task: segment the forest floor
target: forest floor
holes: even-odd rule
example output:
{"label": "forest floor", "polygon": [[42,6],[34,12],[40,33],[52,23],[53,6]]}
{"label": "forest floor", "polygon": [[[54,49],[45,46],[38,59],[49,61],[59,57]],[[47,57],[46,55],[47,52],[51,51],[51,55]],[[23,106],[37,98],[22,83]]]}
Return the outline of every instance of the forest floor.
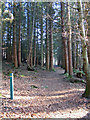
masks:
{"label": "forest floor", "polygon": [[[3,71],[2,78],[3,76],[2,83],[2,93],[0,93],[2,96],[2,110],[0,116],[0,118],[85,118],[88,120],[90,117],[90,99],[82,98],[81,96],[85,89],[85,84],[83,83],[71,83],[67,78],[66,80],[64,74],[64,70],[59,67],[55,67],[56,71],[49,71],[38,69],[34,71],[28,71],[25,63],[18,69],[13,68],[11,67],[13,66],[6,62],[4,62],[3,65]],[[14,80],[14,98],[12,101],[10,98],[10,82],[9,73],[11,70],[14,74],[15,75]]]}

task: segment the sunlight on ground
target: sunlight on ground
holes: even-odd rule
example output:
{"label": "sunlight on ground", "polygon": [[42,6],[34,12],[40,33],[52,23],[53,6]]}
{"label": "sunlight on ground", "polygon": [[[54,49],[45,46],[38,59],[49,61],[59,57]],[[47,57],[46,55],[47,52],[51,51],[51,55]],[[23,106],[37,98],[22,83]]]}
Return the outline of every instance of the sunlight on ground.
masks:
{"label": "sunlight on ground", "polygon": [[[17,113],[15,113],[11,111],[2,113],[2,116],[5,118],[10,118],[8,117],[12,118],[10,117],[15,118],[19,118],[17,117],[22,118],[76,118],[77,115],[77,118],[81,118],[85,116],[86,116],[87,112],[88,114],[89,112],[88,110],[81,107],[78,107],[74,108],[76,107],[69,108],[67,107],[66,109],[62,109],[51,112],[50,111],[48,112],[45,111],[41,112],[33,113],[33,116],[29,111],[28,113],[23,111],[23,112],[18,114],[18,111],[15,112]],[[17,108],[23,109],[23,107],[27,107],[26,108],[30,107],[30,103],[26,104],[21,101],[28,101],[32,100],[33,101],[37,99],[37,100],[39,99],[43,100],[45,104],[42,105],[47,105],[47,109],[49,109],[49,103],[47,103],[47,100],[50,99],[54,102],[54,99],[61,98],[65,98],[67,100],[70,96],[72,99],[72,96],[77,94],[79,92],[83,92],[84,90],[85,89],[80,89],[74,88],[76,89],[71,89],[60,91],[55,91],[55,92],[53,91],[48,94],[48,93],[47,91],[46,95],[43,96],[35,94],[35,95],[28,96],[28,94],[25,96],[20,95],[18,92],[19,91],[14,91],[15,95],[14,94],[14,99],[12,101],[12,107]],[[4,98],[9,99],[10,97],[10,90],[6,91],[8,90],[2,90],[2,98]],[[33,103],[33,107],[37,106],[35,105],[37,104]],[[41,104],[39,102],[38,106],[39,108]],[[9,105],[8,101],[7,103],[6,101],[6,105]],[[18,101],[19,103],[16,102],[16,103],[13,102]],[[51,108],[53,106],[53,102],[52,104]],[[62,101],[61,103],[63,104]],[[37,102],[38,104],[38,101]],[[57,102],[58,104],[58,101]]]}
{"label": "sunlight on ground", "polygon": [[[84,91],[86,89],[67,89],[69,90],[57,91],[51,93],[55,94],[59,93],[57,94],[61,93],[73,92],[80,91]],[[70,93],[68,93],[68,94],[69,94]]]}
{"label": "sunlight on ground", "polygon": [[49,114],[52,115],[53,118],[75,118],[77,115],[77,118],[80,118],[85,116],[85,115],[89,112],[81,108],[78,110],[79,109],[75,109],[72,111],[69,109],[67,109],[61,112],[61,113],[60,115],[60,111],[58,111],[54,112],[56,115],[53,115],[53,112],[50,112]]}
{"label": "sunlight on ground", "polygon": [[[78,94],[73,92],[79,91],[84,91],[84,89],[72,89],[70,90],[58,91],[52,92],[53,95],[49,94],[49,96],[46,95],[47,98],[49,99],[60,98],[72,96],[73,93],[75,94],[73,95]],[[26,100],[35,99],[38,97],[40,97],[35,95],[36,96],[24,96],[18,95],[18,93],[19,92],[15,92],[15,95],[17,93],[18,96],[14,95],[14,99],[22,99]],[[2,97],[5,96],[3,97],[10,98],[10,91],[2,90]],[[46,96],[39,96],[43,98],[44,97]],[[57,95],[54,95],[55,93]],[[63,92],[63,96],[62,94]],[[70,92],[70,93],[69,94],[69,92]],[[71,94],[71,92],[72,92],[72,93]],[[68,94],[67,95],[67,93],[68,93]],[[28,94],[27,93],[27,95],[28,95]],[[62,95],[59,95],[60,94]]]}

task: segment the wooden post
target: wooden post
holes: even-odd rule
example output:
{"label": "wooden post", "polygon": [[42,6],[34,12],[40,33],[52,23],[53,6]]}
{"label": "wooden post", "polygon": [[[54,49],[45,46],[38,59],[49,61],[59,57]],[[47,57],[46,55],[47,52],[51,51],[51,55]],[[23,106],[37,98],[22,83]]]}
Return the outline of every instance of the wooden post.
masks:
{"label": "wooden post", "polygon": [[13,73],[10,73],[10,99],[13,99],[14,94],[13,93]]}

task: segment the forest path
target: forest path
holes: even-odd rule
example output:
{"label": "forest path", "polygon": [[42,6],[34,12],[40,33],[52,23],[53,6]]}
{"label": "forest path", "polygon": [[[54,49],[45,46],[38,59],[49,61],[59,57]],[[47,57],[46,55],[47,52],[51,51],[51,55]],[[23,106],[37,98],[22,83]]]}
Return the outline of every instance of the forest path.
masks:
{"label": "forest path", "polygon": [[[3,85],[2,94],[7,97],[5,98],[3,98],[2,112],[1,117],[8,118],[32,118],[80,118],[86,115],[86,114],[89,115],[89,108],[87,108],[87,104],[90,102],[88,99],[82,98],[81,97],[81,96],[84,91],[85,85],[82,83],[70,83],[68,80],[64,79],[64,74],[63,76],[64,70],[59,67],[56,67],[56,72],[37,69],[37,71],[27,71],[26,69],[26,65],[24,65],[24,66],[18,69],[13,69],[12,71],[16,74],[14,80],[14,99],[12,100],[9,99],[10,95],[9,76],[5,75],[3,75],[3,79],[2,84]],[[4,68],[3,73],[7,73],[9,69],[10,71],[11,69],[9,65],[8,66],[4,66],[5,70]]]}

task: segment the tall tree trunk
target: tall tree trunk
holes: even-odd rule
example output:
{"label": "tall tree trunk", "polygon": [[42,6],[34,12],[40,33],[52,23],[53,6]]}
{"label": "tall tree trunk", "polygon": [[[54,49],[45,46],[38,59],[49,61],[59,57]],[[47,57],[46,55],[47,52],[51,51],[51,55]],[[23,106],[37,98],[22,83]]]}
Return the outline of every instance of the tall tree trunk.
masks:
{"label": "tall tree trunk", "polygon": [[9,63],[10,61],[9,62],[10,58],[8,57],[10,57],[10,53],[9,46],[10,42],[9,44],[10,37],[9,34],[10,36],[9,31],[9,29],[10,25],[9,27],[10,23],[8,21],[7,24],[7,43],[6,54],[6,58]]}
{"label": "tall tree trunk", "polygon": [[49,33],[50,47],[50,68],[52,71],[53,67],[53,24],[52,11],[51,12],[52,8],[52,3],[50,3],[49,6],[49,16],[50,14],[49,23]]}
{"label": "tall tree trunk", "polygon": [[79,41],[76,41],[76,69],[79,69]]}
{"label": "tall tree trunk", "polygon": [[36,63],[36,20],[35,18],[34,27],[34,57],[33,64],[35,67]]}
{"label": "tall tree trunk", "polygon": [[[0,0],[0,80],[2,84],[2,2]],[[0,97],[0,111],[2,111],[2,99]],[[0,87],[2,88],[1,85]]]}
{"label": "tall tree trunk", "polygon": [[11,39],[11,32],[12,28],[10,23],[10,29],[9,27],[10,31],[9,29],[10,33],[10,37],[9,42],[10,42],[9,46],[10,56],[10,61],[12,61],[12,52]]}
{"label": "tall tree trunk", "polygon": [[7,61],[10,62],[12,61],[12,57],[11,48],[11,23],[9,21],[7,24],[7,29],[8,27],[7,32]]}
{"label": "tall tree trunk", "polygon": [[38,29],[39,26],[38,21],[38,5],[37,7],[37,31],[36,44],[36,64],[38,67],[39,62],[38,58],[39,60],[39,49],[38,38],[39,34]]}
{"label": "tall tree trunk", "polygon": [[19,5],[19,37],[18,50],[18,66],[22,65],[21,64],[21,40],[20,42],[21,38],[21,3],[19,3],[20,7]]}
{"label": "tall tree trunk", "polygon": [[61,2],[61,19],[62,33],[62,39],[64,47],[64,57],[65,61],[64,59],[65,65],[65,73],[69,72],[68,71],[68,58],[67,47],[67,43],[65,31],[64,22],[64,4],[65,3]]}
{"label": "tall tree trunk", "polygon": [[76,69],[76,39],[73,43],[73,68]]}
{"label": "tall tree trunk", "polygon": [[87,16],[88,29],[88,34],[87,32],[88,40],[88,60],[90,65],[90,15]]}
{"label": "tall tree trunk", "polygon": [[38,65],[39,54],[38,41],[38,22],[37,24],[37,40],[36,53],[37,53],[36,60],[36,64]]}
{"label": "tall tree trunk", "polygon": [[70,9],[69,0],[68,1],[68,31],[69,35],[68,42],[68,55],[69,69],[69,74],[72,78],[73,73],[72,68],[72,53],[71,40],[71,33],[72,35],[71,28],[71,24],[70,13]]}
{"label": "tall tree trunk", "polygon": [[[28,1],[27,3],[27,56],[28,56],[30,47],[30,13],[29,9],[30,5],[29,7],[30,3]],[[28,57],[27,57],[27,58],[28,58]]]}
{"label": "tall tree trunk", "polygon": [[42,18],[43,10],[43,6],[41,6],[41,67],[43,67],[43,56],[44,58],[43,53],[43,16]]}
{"label": "tall tree trunk", "polygon": [[[46,16],[46,69],[49,70],[49,45],[48,32],[48,20]],[[46,15],[48,12],[48,4],[46,7]]]}
{"label": "tall tree trunk", "polygon": [[13,24],[13,48],[14,56],[13,54],[14,60],[14,65],[17,69],[18,66],[17,61],[17,54],[16,41],[16,19],[15,21],[16,17],[16,7],[15,9],[16,5],[15,6],[16,3],[14,1],[13,6],[13,13],[14,17]]}
{"label": "tall tree trunk", "polygon": [[31,29],[30,36],[31,34],[30,41],[30,48],[28,57],[27,61],[27,65],[31,70],[33,65],[32,58],[32,49],[33,35],[34,25],[34,21],[35,17],[34,19],[35,11],[35,5],[34,7],[35,3],[32,3],[31,10],[32,10],[31,23]]}
{"label": "tall tree trunk", "polygon": [[[1,7],[2,9],[2,4],[0,0],[0,67],[2,67],[2,15],[1,17],[2,11]],[[2,78],[2,75],[1,77],[2,73],[1,75],[2,71],[2,68],[0,70],[0,78]],[[0,101],[0,103],[1,103],[1,102]]]}
{"label": "tall tree trunk", "polygon": [[84,20],[83,11],[82,6],[82,4],[81,0],[80,1],[78,0],[78,8],[79,16],[79,20],[80,24],[79,22],[80,32],[82,45],[82,49],[83,61],[84,67],[86,78],[86,87],[85,91],[83,95],[85,97],[89,97],[90,99],[90,66],[88,62],[87,51],[87,43],[85,33]]}
{"label": "tall tree trunk", "polygon": [[85,27],[86,27],[85,31],[86,35],[88,38],[88,45],[87,43],[88,47],[87,45],[88,58],[89,63],[90,65],[90,20],[89,9],[90,3],[86,2],[87,3],[83,3],[85,4],[84,10],[84,14],[85,18],[84,16],[86,24]]}

